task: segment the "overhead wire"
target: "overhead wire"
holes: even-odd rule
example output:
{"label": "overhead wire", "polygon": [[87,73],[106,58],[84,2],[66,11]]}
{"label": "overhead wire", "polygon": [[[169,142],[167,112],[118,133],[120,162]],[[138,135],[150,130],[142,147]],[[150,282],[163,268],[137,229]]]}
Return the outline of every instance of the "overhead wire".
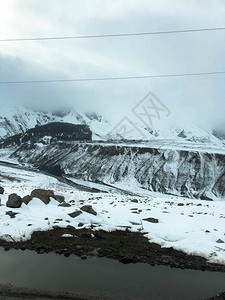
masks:
{"label": "overhead wire", "polygon": [[188,73],[168,74],[148,75],[132,76],[112,77],[105,77],[89,78],[85,78],[65,79],[56,79],[36,80],[32,80],[4,81],[0,81],[0,85],[6,84],[4,85],[13,84],[33,84],[50,83],[79,82],[101,81],[124,80],[145,79],[152,78],[159,78],[178,77],[197,76],[218,75],[225,74],[225,71],[214,71],[212,72],[206,72]]}
{"label": "overhead wire", "polygon": [[55,40],[60,40],[81,39],[89,39],[102,38],[123,37],[141,36],[154,35],[158,35],[186,33],[202,32],[217,31],[225,30],[225,27],[216,27],[214,28],[208,28],[188,29],[179,30],[161,31],[140,32],[134,33],[123,33],[109,34],[89,35],[82,35],[70,36],[42,37],[38,37],[18,38],[8,38],[0,39],[0,42],[11,42],[30,41],[34,41]]}

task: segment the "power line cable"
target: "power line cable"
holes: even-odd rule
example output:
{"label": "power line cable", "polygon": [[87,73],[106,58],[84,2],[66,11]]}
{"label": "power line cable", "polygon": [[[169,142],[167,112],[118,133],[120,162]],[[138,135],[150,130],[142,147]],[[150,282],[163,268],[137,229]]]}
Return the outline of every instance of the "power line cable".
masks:
{"label": "power line cable", "polygon": [[177,77],[198,76],[216,75],[225,74],[225,71],[217,71],[213,72],[206,72],[190,73],[170,74],[151,75],[135,76],[114,77],[109,77],[91,78],[87,78],[67,79],[59,79],[39,80],[31,80],[11,81],[0,81],[0,84],[6,84],[4,85],[13,84],[30,84],[49,83],[53,83],[74,82],[79,82],[98,81],[102,81],[123,80],[143,79],[154,78],[160,78]]}
{"label": "power line cable", "polygon": [[123,37],[141,36],[154,35],[167,34],[188,33],[197,32],[216,31],[225,30],[225,27],[218,27],[214,28],[208,28],[190,29],[182,30],[162,31],[147,32],[131,33],[125,33],[111,34],[91,35],[70,36],[49,37],[41,37],[21,38],[16,38],[0,39],[0,42],[13,42],[28,41],[32,41],[53,40],[60,40],[81,39],[87,39],[102,38]]}

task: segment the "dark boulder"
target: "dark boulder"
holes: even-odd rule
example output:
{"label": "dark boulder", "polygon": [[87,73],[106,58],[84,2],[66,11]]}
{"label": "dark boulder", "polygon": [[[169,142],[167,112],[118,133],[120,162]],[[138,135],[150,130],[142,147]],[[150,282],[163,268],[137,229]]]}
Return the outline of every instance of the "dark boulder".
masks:
{"label": "dark boulder", "polygon": [[74,218],[80,215],[81,214],[83,213],[80,211],[76,211],[74,212],[68,214],[68,215],[73,218]]}
{"label": "dark boulder", "polygon": [[52,190],[38,189],[34,189],[31,193],[30,195],[27,195],[22,198],[23,202],[27,205],[33,198],[37,198],[39,199],[46,204],[48,204],[50,202],[50,198],[52,198],[59,202],[60,203],[64,203],[65,197],[61,195],[55,195],[53,191]]}
{"label": "dark boulder", "polygon": [[81,210],[93,215],[97,215],[97,214],[96,210],[95,212],[91,205],[85,205],[80,208]]}
{"label": "dark boulder", "polygon": [[7,211],[5,214],[9,216],[11,217],[9,218],[15,218],[15,216],[19,213],[16,213],[12,211]]}
{"label": "dark boulder", "polygon": [[50,201],[50,197],[55,198],[54,192],[52,190],[38,189],[34,189],[31,193],[30,197],[31,196],[33,198],[38,198],[43,202],[46,204],[48,204]]}
{"label": "dark boulder", "polygon": [[146,221],[153,223],[157,223],[160,221],[158,219],[151,217],[147,218],[141,220]]}
{"label": "dark boulder", "polygon": [[65,201],[65,197],[61,195],[54,195],[53,198],[60,203],[66,202]]}
{"label": "dark boulder", "polygon": [[7,207],[13,208],[17,208],[21,207],[22,203],[22,198],[15,193],[12,194],[11,193],[8,197],[8,200],[6,204]]}
{"label": "dark boulder", "polygon": [[224,243],[224,241],[220,239],[219,239],[215,242],[218,243]]}
{"label": "dark boulder", "polygon": [[61,203],[57,206],[64,207],[71,207],[71,205],[70,204],[66,202],[63,202]]}
{"label": "dark boulder", "polygon": [[0,194],[4,194],[4,188],[0,186]]}
{"label": "dark boulder", "polygon": [[136,199],[131,200],[132,203],[138,203],[138,200]]}
{"label": "dark boulder", "polygon": [[33,198],[29,195],[27,195],[22,198],[23,203],[25,203],[27,205],[32,199]]}

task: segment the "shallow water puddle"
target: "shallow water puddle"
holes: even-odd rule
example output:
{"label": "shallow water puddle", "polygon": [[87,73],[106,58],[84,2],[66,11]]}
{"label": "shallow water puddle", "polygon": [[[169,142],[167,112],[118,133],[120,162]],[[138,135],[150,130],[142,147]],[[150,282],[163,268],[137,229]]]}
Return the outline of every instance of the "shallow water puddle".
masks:
{"label": "shallow water puddle", "polygon": [[170,267],[160,266],[153,267],[146,264],[134,264],[124,265],[115,260],[93,257],[83,260],[75,256],[66,257],[57,255],[52,253],[40,255],[33,251],[10,250],[6,252],[0,247],[0,283],[12,283],[17,286],[22,286],[27,288],[44,289],[58,291],[67,291],[86,295],[97,296],[102,295],[116,297],[123,299],[179,299],[203,299],[225,290],[225,273],[213,272],[206,272],[189,270],[171,269]]}

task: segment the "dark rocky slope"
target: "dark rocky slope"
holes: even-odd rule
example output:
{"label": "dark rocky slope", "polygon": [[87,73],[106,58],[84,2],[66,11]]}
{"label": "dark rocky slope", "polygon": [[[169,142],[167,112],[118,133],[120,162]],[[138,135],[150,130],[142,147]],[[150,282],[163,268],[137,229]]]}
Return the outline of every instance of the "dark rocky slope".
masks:
{"label": "dark rocky slope", "polygon": [[225,198],[225,155],[216,153],[207,153],[195,151],[157,149],[131,146],[98,144],[72,143],[59,142],[54,144],[48,145],[41,147],[37,144],[31,145],[27,143],[23,144],[13,155],[17,159],[22,162],[26,162],[30,163],[36,167],[41,167],[45,166],[45,169],[56,167],[60,167],[66,175],[95,182],[114,183],[126,179],[127,181],[135,179],[140,186],[148,190],[170,194],[174,194],[194,198],[208,199]]}
{"label": "dark rocky slope", "polygon": [[92,140],[92,133],[90,129],[87,125],[76,125],[69,123],[58,122],[50,123],[32,128],[28,130],[23,134],[14,135],[5,139],[0,143],[0,147],[4,148],[9,146],[20,145],[25,142],[29,142],[34,143],[40,142],[41,138],[48,137],[47,140],[51,140],[62,141],[79,141]]}

